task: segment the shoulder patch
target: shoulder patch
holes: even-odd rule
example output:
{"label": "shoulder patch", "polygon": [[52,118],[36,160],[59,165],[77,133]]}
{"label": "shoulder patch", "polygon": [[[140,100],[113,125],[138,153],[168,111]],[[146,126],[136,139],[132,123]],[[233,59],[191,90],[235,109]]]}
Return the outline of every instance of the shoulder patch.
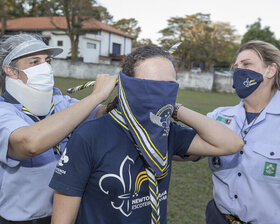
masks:
{"label": "shoulder patch", "polygon": [[230,124],[232,119],[226,118],[221,116],[217,116],[219,117],[216,117],[216,120],[226,124]]}

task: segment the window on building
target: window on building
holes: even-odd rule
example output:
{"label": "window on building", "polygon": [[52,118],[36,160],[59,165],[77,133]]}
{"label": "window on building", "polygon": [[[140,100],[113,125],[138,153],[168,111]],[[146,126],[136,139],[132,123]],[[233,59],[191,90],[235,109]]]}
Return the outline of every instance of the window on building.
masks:
{"label": "window on building", "polygon": [[87,42],[87,48],[92,49],[96,49],[96,44],[94,43]]}
{"label": "window on building", "polygon": [[57,42],[57,46],[63,46],[63,41],[62,40],[58,40]]}
{"label": "window on building", "polygon": [[113,52],[111,53],[118,55],[122,54],[121,53],[121,44],[115,43],[113,43]]}

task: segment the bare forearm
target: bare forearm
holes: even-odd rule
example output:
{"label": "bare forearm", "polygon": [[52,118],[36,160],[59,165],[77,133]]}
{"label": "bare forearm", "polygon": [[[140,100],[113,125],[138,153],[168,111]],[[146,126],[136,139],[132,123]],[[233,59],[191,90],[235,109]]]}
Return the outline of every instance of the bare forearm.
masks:
{"label": "bare forearm", "polygon": [[92,94],[86,97],[80,101],[61,111],[34,124],[30,126],[23,127],[15,130],[10,136],[9,140],[9,144],[8,155],[13,158],[21,160],[35,156],[42,153],[57,144],[73,131],[91,112],[96,106],[102,102],[108,97],[115,85],[116,80],[117,76],[102,76],[98,78],[98,79],[101,84],[97,85],[94,90]]}
{"label": "bare forearm", "polygon": [[74,224],[77,216],[80,205],[81,199],[80,197],[76,197],[63,194],[55,191],[53,205],[53,210],[51,223],[54,224]]}
{"label": "bare forearm", "polygon": [[21,159],[25,159],[40,154],[46,150],[52,147],[58,143],[72,132],[91,112],[101,101],[97,98],[92,99],[94,95],[91,95],[76,103],[72,105],[64,110],[42,120],[30,126],[23,127],[16,130],[10,137],[10,147],[9,154],[12,158]]}
{"label": "bare forearm", "polygon": [[218,149],[222,149],[229,152],[234,153],[241,149],[243,145],[243,142],[241,138],[227,127],[214,120],[196,112],[182,106],[178,110],[177,118],[182,122],[186,124],[196,130],[200,138],[204,140],[204,141]]}

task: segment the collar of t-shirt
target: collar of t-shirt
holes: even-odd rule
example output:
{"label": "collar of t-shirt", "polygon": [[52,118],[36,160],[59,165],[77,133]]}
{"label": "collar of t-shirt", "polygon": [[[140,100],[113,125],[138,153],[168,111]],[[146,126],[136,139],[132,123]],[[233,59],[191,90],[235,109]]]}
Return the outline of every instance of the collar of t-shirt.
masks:
{"label": "collar of t-shirt", "polygon": [[249,124],[257,117],[258,117],[260,113],[256,113],[246,112],[246,117],[248,125]]}

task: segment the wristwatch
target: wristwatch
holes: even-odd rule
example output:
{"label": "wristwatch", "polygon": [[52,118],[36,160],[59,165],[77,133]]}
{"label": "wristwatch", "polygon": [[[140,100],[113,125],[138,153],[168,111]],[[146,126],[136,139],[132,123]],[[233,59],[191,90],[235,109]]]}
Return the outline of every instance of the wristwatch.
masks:
{"label": "wristwatch", "polygon": [[177,116],[179,108],[183,105],[179,103],[176,103],[174,107],[173,114],[172,112],[172,117],[175,121],[179,121],[178,120]]}

